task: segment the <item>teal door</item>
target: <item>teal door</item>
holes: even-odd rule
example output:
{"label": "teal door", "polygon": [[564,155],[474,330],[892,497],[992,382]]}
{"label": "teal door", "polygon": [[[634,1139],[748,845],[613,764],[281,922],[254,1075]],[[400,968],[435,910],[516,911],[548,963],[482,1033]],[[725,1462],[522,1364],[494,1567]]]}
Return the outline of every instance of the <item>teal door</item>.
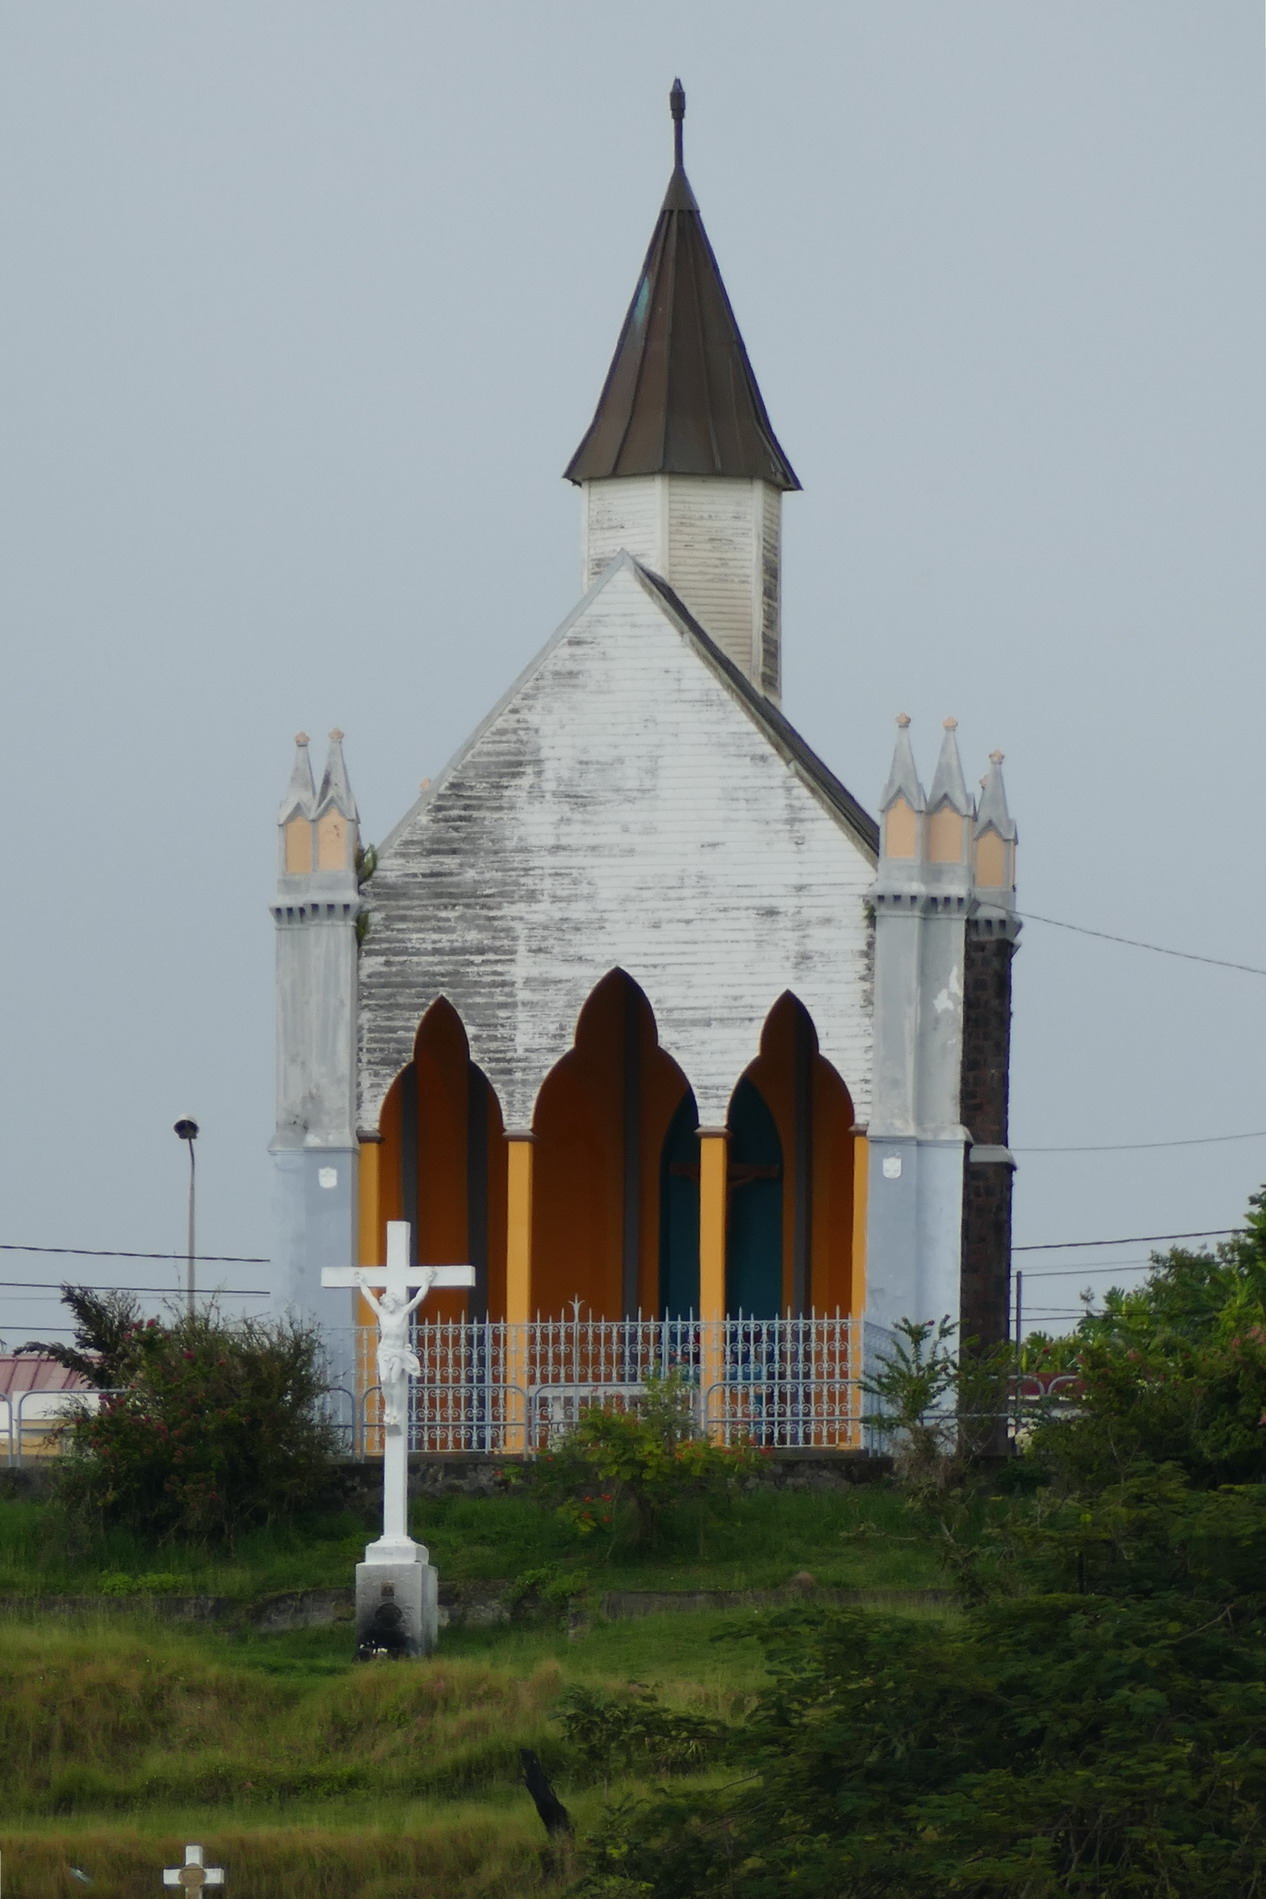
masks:
{"label": "teal door", "polygon": [[687,1090],[670,1124],[662,1147],[660,1193],[660,1310],[662,1317],[679,1318],[697,1314],[699,1299],[699,1170],[698,1113],[693,1091]]}
{"label": "teal door", "polygon": [[772,1113],[756,1085],[744,1076],[734,1093],[729,1116],[729,1209],[727,1225],[727,1314],[758,1318],[777,1318],[783,1306],[783,1172],[781,1143]]}

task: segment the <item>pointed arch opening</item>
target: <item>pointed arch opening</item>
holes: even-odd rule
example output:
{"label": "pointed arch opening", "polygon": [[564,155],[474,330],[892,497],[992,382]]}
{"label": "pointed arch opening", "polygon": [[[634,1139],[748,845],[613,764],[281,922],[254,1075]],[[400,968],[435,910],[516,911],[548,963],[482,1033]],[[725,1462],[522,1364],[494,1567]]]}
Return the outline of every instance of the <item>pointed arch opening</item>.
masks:
{"label": "pointed arch opening", "polygon": [[860,1300],[860,1262],[854,1259],[854,1108],[849,1092],[835,1068],[821,1055],[812,1018],[797,998],[787,992],[773,1005],[762,1032],[760,1052],[740,1079],[730,1104],[729,1198],[726,1237],[727,1310],[755,1317],[853,1311]]}
{"label": "pointed arch opening", "polygon": [[[544,1317],[564,1316],[577,1300],[596,1317],[616,1318],[660,1311],[663,1294],[665,1143],[676,1116],[693,1113],[693,1096],[681,1068],[660,1045],[653,1012],[643,990],[622,970],[616,968],[595,985],[578,1018],[573,1048],[551,1070],[540,1090],[533,1121],[535,1141],[532,1237],[533,1308]],[[684,1217],[675,1199],[671,1224],[678,1280],[690,1263],[681,1264],[679,1235],[684,1229]],[[698,1282],[697,1151],[693,1118],[689,1129],[695,1157],[694,1284]]]}
{"label": "pointed arch opening", "polygon": [[[477,1280],[470,1294],[455,1291],[435,1292],[426,1301],[426,1319],[501,1318],[505,1310],[506,1185],[504,1125],[499,1100],[485,1073],[471,1060],[467,1035],[458,1013],[444,997],[428,1007],[416,1033],[413,1057],[392,1083],[379,1121],[383,1147],[379,1158],[380,1221],[408,1220],[414,1261],[421,1264],[471,1264]],[[385,1242],[385,1231],[377,1236],[380,1248]]]}

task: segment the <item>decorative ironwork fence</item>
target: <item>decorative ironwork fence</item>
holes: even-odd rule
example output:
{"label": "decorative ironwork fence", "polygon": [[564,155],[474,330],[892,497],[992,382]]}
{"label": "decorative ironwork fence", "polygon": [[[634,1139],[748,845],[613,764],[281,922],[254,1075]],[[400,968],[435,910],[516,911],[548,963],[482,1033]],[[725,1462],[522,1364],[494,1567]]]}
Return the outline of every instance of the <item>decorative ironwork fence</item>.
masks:
{"label": "decorative ironwork fence", "polygon": [[[603,1320],[577,1315],[516,1325],[500,1322],[422,1322],[413,1337],[422,1370],[411,1391],[410,1449],[421,1452],[481,1451],[538,1454],[573,1424],[586,1404],[635,1409],[645,1398],[649,1380],[676,1376],[688,1391],[701,1428],[723,1441],[745,1438],[772,1449],[862,1446],[861,1327],[842,1315],[705,1321],[690,1319]],[[367,1326],[327,1336],[335,1388],[332,1412],[359,1456],[380,1451],[381,1407],[375,1360],[376,1333]]]}

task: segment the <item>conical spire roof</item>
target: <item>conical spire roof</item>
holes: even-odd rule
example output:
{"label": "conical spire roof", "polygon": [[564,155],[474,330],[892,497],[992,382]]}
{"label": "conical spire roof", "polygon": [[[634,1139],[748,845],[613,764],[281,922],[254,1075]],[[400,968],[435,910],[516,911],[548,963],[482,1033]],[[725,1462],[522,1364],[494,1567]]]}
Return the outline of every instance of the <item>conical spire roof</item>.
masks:
{"label": "conical spire roof", "polygon": [[295,739],[295,754],[289,783],[278,813],[278,823],[283,824],[296,813],[309,817],[313,815],[315,804],[315,788],[309,752],[309,739],[307,733],[299,732]]}
{"label": "conical spire roof", "polygon": [[928,800],[928,807],[932,812],[945,803],[962,816],[970,815],[973,807],[966,785],[956,738],[957,720],[948,717],[944,722],[944,737]]}
{"label": "conical spire roof", "polygon": [[904,712],[897,719],[898,734],[888,779],[880,800],[880,810],[885,813],[901,797],[914,811],[923,811],[925,807],[924,793],[919,781],[909,733],[910,719]]}
{"label": "conical spire roof", "polygon": [[345,816],[354,821],[358,819],[358,812],[351,790],[342,749],[343,732],[337,729],[330,732],[328,753],[317,803],[317,811],[324,811],[330,804]]}
{"label": "conical spire roof", "polygon": [[632,303],[627,314],[594,418],[565,473],[574,484],[597,478],[665,473],[762,479],[785,491],[801,487],[773,432],[721,275],[681,160],[685,96],[678,79],[669,98],[675,123],[675,165]]}
{"label": "conical spire roof", "polygon": [[992,827],[1004,841],[1015,842],[1017,837],[1016,827],[1009,811],[1002,771],[1003,754],[999,750],[990,753],[990,768],[983,781],[977,816],[976,835],[980,836],[986,829]]}

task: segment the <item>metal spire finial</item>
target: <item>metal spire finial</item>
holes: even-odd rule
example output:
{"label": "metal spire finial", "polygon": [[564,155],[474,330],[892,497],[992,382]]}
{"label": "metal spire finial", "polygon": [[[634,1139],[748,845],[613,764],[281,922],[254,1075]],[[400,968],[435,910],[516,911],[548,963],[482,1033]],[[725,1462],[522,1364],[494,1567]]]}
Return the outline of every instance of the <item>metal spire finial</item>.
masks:
{"label": "metal spire finial", "polygon": [[674,125],[674,160],[676,169],[683,169],[683,151],[684,121],[686,106],[686,97],[680,78],[675,78],[670,94],[670,110]]}

